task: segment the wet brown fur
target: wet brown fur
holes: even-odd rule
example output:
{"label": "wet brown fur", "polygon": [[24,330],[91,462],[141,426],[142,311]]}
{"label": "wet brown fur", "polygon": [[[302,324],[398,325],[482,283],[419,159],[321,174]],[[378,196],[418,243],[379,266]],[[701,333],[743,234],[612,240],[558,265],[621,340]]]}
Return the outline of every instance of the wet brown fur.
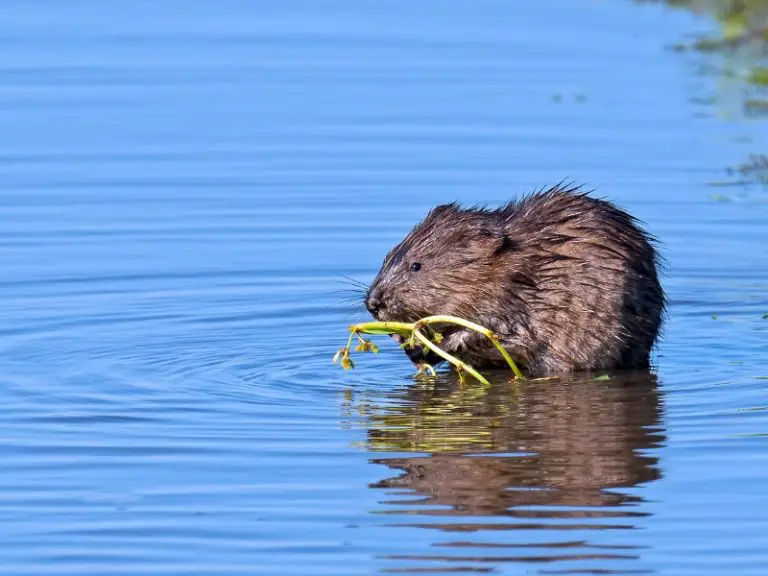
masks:
{"label": "wet brown fur", "polygon": [[[535,193],[497,209],[463,208],[454,203],[436,207],[387,256],[367,294],[366,307],[380,320],[414,321],[427,315],[450,314],[474,321],[500,334],[504,346],[530,374],[552,374],[583,370],[614,369],[643,369],[649,367],[650,353],[660,331],[666,301],[658,277],[658,259],[653,240],[630,215],[609,202],[591,197],[577,187],[560,185]],[[502,358],[483,337],[471,331],[448,329],[442,347],[478,367],[504,366]],[[407,349],[413,361],[438,360],[419,349]],[[414,262],[422,266],[417,272],[410,269]]]}

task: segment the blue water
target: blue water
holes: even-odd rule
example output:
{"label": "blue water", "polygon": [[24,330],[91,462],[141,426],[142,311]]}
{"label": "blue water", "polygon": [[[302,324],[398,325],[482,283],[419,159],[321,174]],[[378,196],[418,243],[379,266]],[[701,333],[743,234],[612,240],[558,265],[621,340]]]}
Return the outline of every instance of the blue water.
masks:
{"label": "blue water", "polygon": [[[398,573],[763,575],[768,565],[768,318],[768,195],[758,187],[727,186],[726,169],[766,146],[762,125],[723,112],[717,79],[701,75],[702,63],[717,64],[717,57],[680,54],[666,48],[712,25],[686,13],[616,1],[467,2],[449,1],[128,2],[6,1],[0,17],[0,566],[2,574],[327,575]],[[565,178],[583,183],[632,211],[662,242],[671,307],[654,374],[600,382],[573,381],[460,388],[448,376],[432,387],[416,379],[404,356],[386,340],[379,355],[360,357],[355,371],[344,372],[329,362],[351,322],[366,319],[343,277],[370,282],[387,250],[434,204],[450,200],[496,204]]]}

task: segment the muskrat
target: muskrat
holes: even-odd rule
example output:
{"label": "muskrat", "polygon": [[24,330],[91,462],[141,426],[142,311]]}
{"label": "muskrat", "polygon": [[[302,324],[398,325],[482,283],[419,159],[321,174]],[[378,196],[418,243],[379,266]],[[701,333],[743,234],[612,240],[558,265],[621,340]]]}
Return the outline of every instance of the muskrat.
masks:
{"label": "muskrat", "polygon": [[[650,353],[660,331],[666,299],[658,277],[659,260],[654,240],[633,216],[608,201],[589,196],[580,186],[559,185],[530,194],[494,210],[482,207],[463,208],[455,202],[437,206],[385,257],[382,267],[365,295],[365,306],[377,320],[412,322],[429,315],[448,314],[476,322],[494,331],[519,366],[533,376],[586,370],[647,369],[650,364]],[[472,331],[446,324],[440,347],[477,368],[505,367],[503,358],[484,336]],[[403,346],[412,362],[436,364],[440,358],[419,346]]]}

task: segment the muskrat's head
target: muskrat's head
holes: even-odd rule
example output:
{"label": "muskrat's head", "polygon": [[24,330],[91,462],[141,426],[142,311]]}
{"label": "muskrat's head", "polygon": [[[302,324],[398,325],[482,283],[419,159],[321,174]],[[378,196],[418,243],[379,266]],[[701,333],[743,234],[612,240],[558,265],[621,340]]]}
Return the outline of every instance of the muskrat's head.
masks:
{"label": "muskrat's head", "polygon": [[499,276],[505,268],[498,261],[512,246],[513,242],[506,236],[499,217],[494,213],[481,210],[462,209],[455,204],[447,204],[434,208],[424,220],[413,229],[404,240],[390,251],[364,299],[366,307],[377,320],[412,322],[429,315],[448,314],[480,322],[479,304],[496,294],[499,288]]}

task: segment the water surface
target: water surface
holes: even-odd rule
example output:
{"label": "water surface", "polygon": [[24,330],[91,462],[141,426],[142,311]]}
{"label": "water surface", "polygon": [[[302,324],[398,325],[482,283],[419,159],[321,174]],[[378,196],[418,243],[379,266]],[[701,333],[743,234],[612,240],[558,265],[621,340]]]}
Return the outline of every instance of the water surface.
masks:
{"label": "water surface", "polygon": [[[0,566],[4,574],[420,574],[425,573],[759,575],[768,563],[766,474],[768,426],[768,197],[760,187],[712,186],[728,180],[726,170],[766,144],[761,124],[722,115],[710,77],[701,75],[702,57],[664,49],[712,25],[682,12],[621,2],[310,2],[75,2],[7,2],[0,18],[0,306]],[[390,343],[346,373],[329,363],[350,322],[365,318],[342,278],[371,281],[386,251],[434,204],[451,200],[496,204],[565,178],[585,183],[642,218],[663,243],[671,308],[654,375],[632,374],[609,381],[511,384],[500,379],[490,391],[460,387],[448,375],[432,386],[415,379],[403,355]]]}

